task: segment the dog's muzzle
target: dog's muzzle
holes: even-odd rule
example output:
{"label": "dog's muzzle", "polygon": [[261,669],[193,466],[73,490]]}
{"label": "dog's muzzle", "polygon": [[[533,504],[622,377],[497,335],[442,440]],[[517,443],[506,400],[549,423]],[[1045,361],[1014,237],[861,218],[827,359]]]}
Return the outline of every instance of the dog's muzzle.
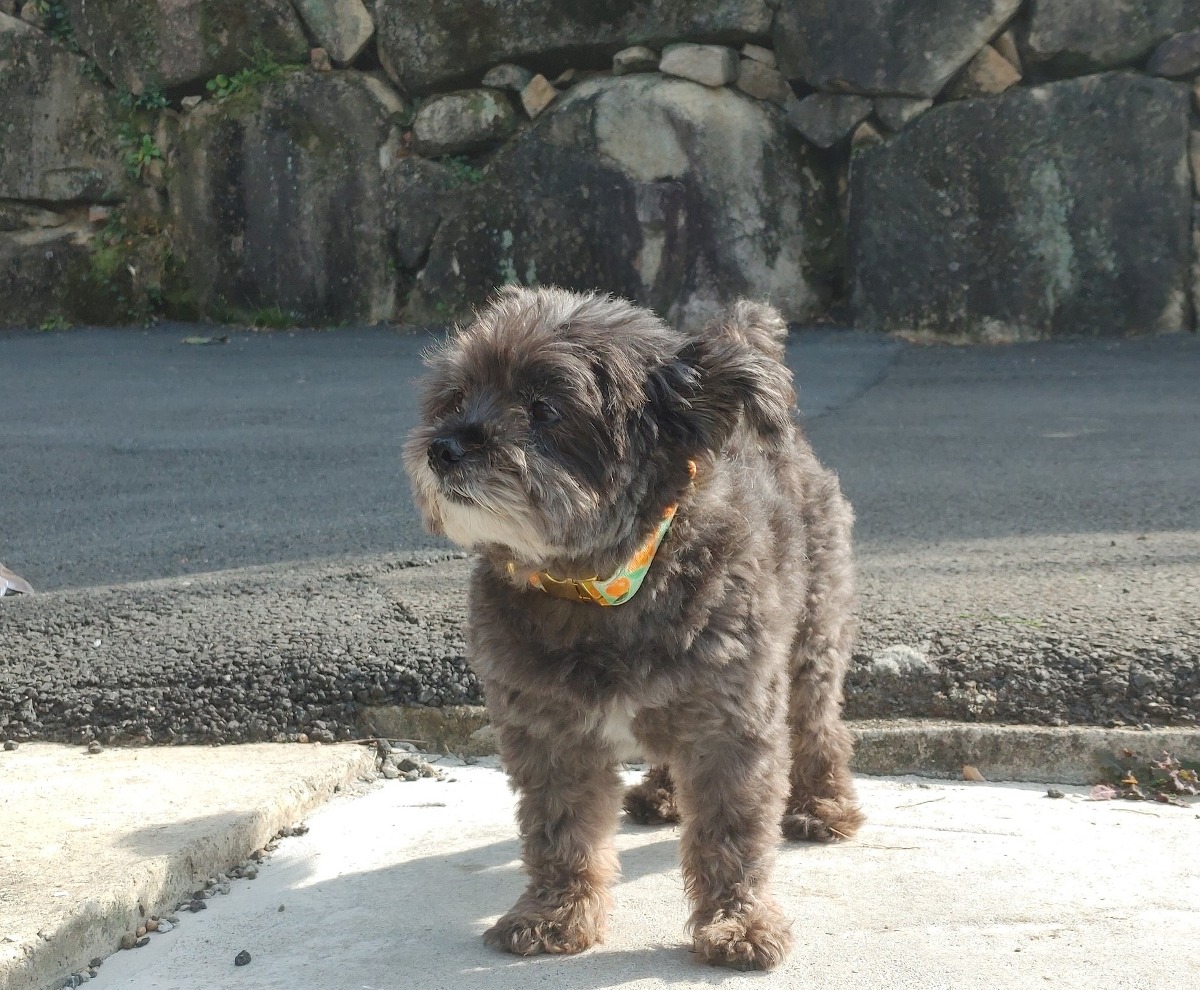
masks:
{"label": "dog's muzzle", "polygon": [[466,452],[460,441],[453,437],[440,437],[433,440],[429,445],[427,455],[429,464],[432,470],[440,476],[445,474],[458,465],[463,459]]}

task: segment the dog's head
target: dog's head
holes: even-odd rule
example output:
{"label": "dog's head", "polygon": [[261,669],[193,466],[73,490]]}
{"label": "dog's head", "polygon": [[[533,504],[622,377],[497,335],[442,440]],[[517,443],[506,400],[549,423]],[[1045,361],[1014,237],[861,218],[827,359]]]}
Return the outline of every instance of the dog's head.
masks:
{"label": "dog's head", "polygon": [[[405,463],[418,504],[430,529],[469,549],[497,548],[516,561],[540,566],[554,560],[589,560],[640,538],[689,484],[689,462],[718,452],[743,424],[764,444],[781,443],[790,435],[792,394],[789,375],[775,357],[753,343],[756,328],[727,323],[704,335],[689,338],[667,327],[652,313],[611,297],[558,290],[509,288],[500,292],[470,326],[457,332],[428,357],[422,396],[422,419],[405,444]],[[772,315],[771,334],[784,325],[772,311],[761,306],[754,311]]]}

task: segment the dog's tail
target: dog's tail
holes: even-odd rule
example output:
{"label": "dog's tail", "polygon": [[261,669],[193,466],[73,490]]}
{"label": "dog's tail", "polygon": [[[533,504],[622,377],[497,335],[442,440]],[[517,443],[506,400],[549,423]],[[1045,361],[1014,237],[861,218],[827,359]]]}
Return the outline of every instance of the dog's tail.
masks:
{"label": "dog's tail", "polygon": [[741,300],[736,303],[711,326],[705,335],[712,339],[729,339],[751,347],[762,354],[782,363],[784,359],[784,349],[787,333],[787,324],[777,309],[767,304]]}

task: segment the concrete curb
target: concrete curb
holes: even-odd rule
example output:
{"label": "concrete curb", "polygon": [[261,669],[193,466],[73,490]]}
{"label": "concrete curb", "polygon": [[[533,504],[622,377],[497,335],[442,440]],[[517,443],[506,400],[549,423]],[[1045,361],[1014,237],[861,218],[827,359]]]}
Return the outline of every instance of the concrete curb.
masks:
{"label": "concrete curb", "polygon": [[[1104,758],[1120,755],[1124,749],[1155,757],[1165,751],[1184,761],[1200,761],[1200,728],[1112,729],[1090,726],[1053,727],[944,722],[924,720],[851,721],[856,740],[853,770],[868,775],[915,775],[940,778],[961,778],[963,764],[974,765],[989,780],[1081,784],[1096,783]],[[398,706],[378,706],[365,709],[360,722],[362,731],[385,738],[411,741],[431,750],[474,756],[493,755],[497,748],[484,706],[410,708]]]}
{"label": "concrete curb", "polygon": [[98,887],[60,910],[48,912],[36,934],[0,955],[0,990],[44,990],[61,985],[71,974],[86,968],[91,957],[107,957],[116,947],[122,935],[135,930],[148,917],[169,914],[205,878],[230,869],[266,843],[284,827],[295,823],[344,785],[374,774],[376,753],[369,745],[324,746],[325,758],[291,773],[279,772],[263,783],[255,806],[209,818],[183,842],[158,855],[142,857],[121,876],[105,876]]}
{"label": "concrete curb", "polygon": [[853,768],[859,773],[874,775],[917,775],[960,779],[965,763],[976,767],[988,780],[1080,784],[1096,783],[1105,758],[1118,756],[1125,750],[1156,757],[1166,751],[1182,761],[1200,761],[1200,728],[1115,729],[1087,726],[1047,727],[897,720],[852,723],[857,739]]}
{"label": "concrete curb", "polygon": [[485,706],[464,705],[426,708],[393,705],[365,707],[358,718],[358,728],[363,734],[387,739],[411,742],[428,751],[473,756],[493,755],[498,751]]}

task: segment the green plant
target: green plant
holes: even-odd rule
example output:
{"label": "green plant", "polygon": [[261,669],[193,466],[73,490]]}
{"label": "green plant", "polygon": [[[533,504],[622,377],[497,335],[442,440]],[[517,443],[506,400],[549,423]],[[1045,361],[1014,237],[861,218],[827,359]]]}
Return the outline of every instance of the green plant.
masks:
{"label": "green plant", "polygon": [[156,112],[169,107],[169,100],[159,86],[150,85],[145,88],[142,93],[136,94],[126,90],[120,91],[117,97],[120,104],[127,110],[132,112],[143,111]]}
{"label": "green plant", "polygon": [[45,20],[47,33],[58,40],[75,53],[79,53],[80,49],[75,36],[68,12],[61,0],[35,0],[35,7]]}
{"label": "green plant", "polygon": [[243,75],[251,70],[243,70],[231,77],[225,74],[219,74],[206,83],[206,90],[219,100],[224,100],[238,92],[246,84]]}
{"label": "green plant", "polygon": [[89,57],[84,59],[82,67],[82,71],[85,76],[92,81],[103,84],[107,83],[107,78],[96,62]]}
{"label": "green plant", "polygon": [[155,161],[162,161],[164,157],[162,151],[157,145],[152,135],[143,133],[138,140],[125,152],[125,164],[127,172],[134,178],[140,178],[148,166]]}
{"label": "green plant", "polygon": [[297,325],[298,321],[297,315],[277,306],[258,309],[251,314],[251,323],[254,327],[268,329],[288,329]]}
{"label": "green plant", "polygon": [[455,156],[442,159],[443,164],[447,167],[452,183],[456,186],[464,184],[476,184],[482,181],[484,177],[482,171],[471,163],[465,156]]}
{"label": "green plant", "polygon": [[207,82],[206,90],[219,100],[225,100],[239,93],[275,79],[285,72],[298,68],[296,66],[279,63],[273,54],[260,43],[255,46],[252,64],[231,75],[222,73]]}
{"label": "green plant", "polygon": [[85,267],[71,274],[70,289],[78,311],[88,314],[88,319],[106,323],[149,323],[173,300],[181,287],[181,279],[172,261],[170,236],[158,217],[127,217],[122,208],[116,208],[110,215],[103,228],[96,234]]}
{"label": "green plant", "polygon": [[40,332],[49,332],[62,331],[70,328],[71,324],[62,314],[57,314],[46,319],[40,324],[38,328]]}

